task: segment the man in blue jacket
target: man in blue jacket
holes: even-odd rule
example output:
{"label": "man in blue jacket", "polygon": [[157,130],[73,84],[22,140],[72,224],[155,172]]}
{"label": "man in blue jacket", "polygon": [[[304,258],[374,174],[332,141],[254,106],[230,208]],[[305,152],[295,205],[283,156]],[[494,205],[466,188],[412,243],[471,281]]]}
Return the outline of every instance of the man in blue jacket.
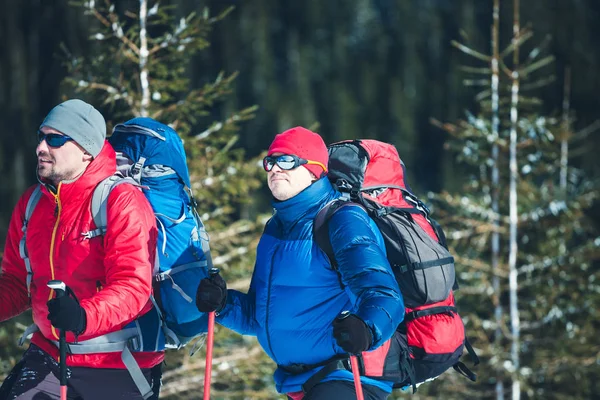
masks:
{"label": "man in blue jacket", "polygon": [[[263,162],[273,199],[274,215],[268,222],[258,245],[256,262],[248,294],[226,289],[225,281],[218,275],[200,282],[197,294],[197,306],[201,312],[217,311],[217,322],[243,335],[255,335],[265,351],[279,365],[274,374],[277,392],[286,394],[290,400],[356,399],[352,373],[344,368],[328,370],[323,367],[335,359],[363,353],[365,366],[369,353],[373,353],[391,338],[404,316],[403,300],[388,261],[382,236],[375,224],[360,206],[340,207],[329,221],[329,236],[337,265],[335,269],[313,238],[313,223],[317,214],[325,205],[342,195],[327,180],[328,151],[320,135],[301,127],[296,127],[276,135]],[[391,391],[393,382],[361,376],[365,399],[386,399]],[[339,318],[343,311],[350,311],[346,318]]]}

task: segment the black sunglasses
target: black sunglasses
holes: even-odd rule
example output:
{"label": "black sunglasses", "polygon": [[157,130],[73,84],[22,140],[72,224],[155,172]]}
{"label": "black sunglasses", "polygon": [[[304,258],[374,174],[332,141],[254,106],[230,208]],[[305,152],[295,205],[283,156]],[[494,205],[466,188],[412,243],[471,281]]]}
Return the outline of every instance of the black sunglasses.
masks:
{"label": "black sunglasses", "polygon": [[327,169],[322,163],[315,161],[308,160],[300,158],[295,155],[280,155],[278,156],[266,156],[263,160],[263,167],[265,171],[270,172],[276,163],[282,170],[291,170],[305,164],[320,165],[326,173]]}
{"label": "black sunglasses", "polygon": [[74,140],[69,136],[52,133],[46,134],[41,131],[37,131],[38,140],[38,144],[45,140],[48,146],[56,148],[61,147],[68,141]]}

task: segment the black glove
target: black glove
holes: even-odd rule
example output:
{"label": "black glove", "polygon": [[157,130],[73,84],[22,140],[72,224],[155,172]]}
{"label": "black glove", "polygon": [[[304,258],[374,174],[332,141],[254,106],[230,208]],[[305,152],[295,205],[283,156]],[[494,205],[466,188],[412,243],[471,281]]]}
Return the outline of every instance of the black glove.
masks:
{"label": "black glove", "polygon": [[214,311],[219,312],[224,308],[227,300],[227,288],[225,280],[221,276],[220,274],[216,274],[201,280],[196,293],[196,305],[199,311],[206,313]]}
{"label": "black glove", "polygon": [[70,296],[66,295],[61,297],[52,299],[47,302],[48,311],[49,313],[47,317],[55,328],[65,331],[71,331],[78,335],[80,334],[85,330],[87,321],[85,311],[80,305],[77,300]]}
{"label": "black glove", "polygon": [[350,314],[341,318],[336,318],[333,323],[333,335],[338,345],[347,352],[351,354],[358,354],[369,349],[372,344],[372,334],[369,328],[361,318],[353,314]]}

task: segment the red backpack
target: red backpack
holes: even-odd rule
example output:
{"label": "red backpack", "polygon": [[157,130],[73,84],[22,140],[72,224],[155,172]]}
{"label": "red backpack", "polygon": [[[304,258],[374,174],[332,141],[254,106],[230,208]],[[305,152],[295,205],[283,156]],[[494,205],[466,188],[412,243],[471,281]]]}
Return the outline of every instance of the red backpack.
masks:
{"label": "red backpack", "polygon": [[396,387],[413,386],[414,392],[418,384],[434,379],[451,367],[473,381],[477,378],[459,359],[465,346],[477,366],[479,360],[466,338],[463,324],[456,307],[453,291],[458,289],[454,267],[454,259],[448,251],[444,234],[437,222],[430,218],[428,209],[411,191],[405,180],[405,168],[394,145],[372,140],[353,140],[335,143],[329,146],[329,179],[344,195],[342,199],[330,203],[321,210],[315,219],[314,228],[315,241],[328,256],[334,269],[336,264],[328,235],[328,221],[339,208],[349,204],[357,204],[364,208],[380,229],[385,242],[387,255],[403,296],[406,308],[406,316],[391,340],[392,346],[385,344],[383,348],[401,347],[385,357],[385,365],[375,374],[367,372],[370,352],[363,353],[362,375],[377,379],[393,380]]}

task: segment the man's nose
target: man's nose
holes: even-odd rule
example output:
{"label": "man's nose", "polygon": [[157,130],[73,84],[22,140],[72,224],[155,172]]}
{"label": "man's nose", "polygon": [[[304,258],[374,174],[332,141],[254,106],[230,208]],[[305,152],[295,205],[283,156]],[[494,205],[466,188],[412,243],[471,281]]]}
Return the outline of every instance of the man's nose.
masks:
{"label": "man's nose", "polygon": [[276,162],[273,166],[271,171],[274,172],[281,172],[283,171]]}
{"label": "man's nose", "polygon": [[36,148],[36,155],[43,151],[47,153],[49,149],[45,139],[42,139],[38,144]]}

